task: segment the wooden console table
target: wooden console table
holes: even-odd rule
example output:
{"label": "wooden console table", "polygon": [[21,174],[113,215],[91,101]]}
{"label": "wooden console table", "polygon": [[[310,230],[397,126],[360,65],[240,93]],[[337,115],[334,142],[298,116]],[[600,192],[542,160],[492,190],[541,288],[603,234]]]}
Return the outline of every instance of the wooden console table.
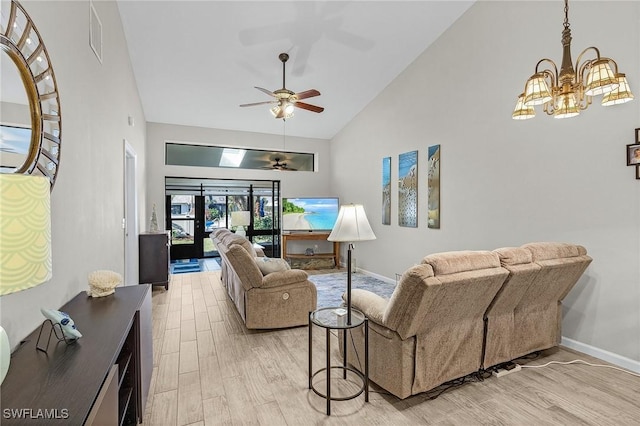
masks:
{"label": "wooden console table", "polygon": [[333,242],[332,246],[333,248],[333,253],[315,253],[311,256],[304,254],[289,254],[287,251],[287,245],[288,241],[315,240],[319,240],[326,241],[330,234],[328,233],[303,232],[299,233],[282,234],[282,246],[283,258],[333,258],[336,269],[340,267],[339,257],[340,249],[339,242]]}
{"label": "wooden console table", "polygon": [[[117,288],[113,295],[100,298],[89,298],[84,290],[59,309],[69,314],[84,337],[69,345],[52,337],[47,353],[35,349],[40,327],[28,336],[12,355],[8,373],[0,389],[1,424],[124,425],[135,425],[142,422],[153,369],[151,294],[150,285],[138,285]],[[42,347],[46,344],[45,333],[48,337],[48,326],[44,327]]]}

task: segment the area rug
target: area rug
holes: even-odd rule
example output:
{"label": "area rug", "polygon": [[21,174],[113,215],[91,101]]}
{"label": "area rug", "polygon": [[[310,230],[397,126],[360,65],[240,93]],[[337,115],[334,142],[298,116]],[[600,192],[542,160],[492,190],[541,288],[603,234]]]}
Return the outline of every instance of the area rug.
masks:
{"label": "area rug", "polygon": [[[337,272],[339,273],[309,275],[308,279],[316,285],[317,291],[317,308],[341,306],[342,302],[342,294],[346,291],[347,281],[347,272]],[[395,284],[383,281],[372,276],[361,273],[354,273],[352,276],[352,289],[363,289],[368,290],[385,298],[389,299],[395,288]]]}
{"label": "area rug", "polygon": [[171,263],[171,274],[177,274],[197,272],[201,272],[202,268],[200,262],[196,259],[187,259],[175,261]]}

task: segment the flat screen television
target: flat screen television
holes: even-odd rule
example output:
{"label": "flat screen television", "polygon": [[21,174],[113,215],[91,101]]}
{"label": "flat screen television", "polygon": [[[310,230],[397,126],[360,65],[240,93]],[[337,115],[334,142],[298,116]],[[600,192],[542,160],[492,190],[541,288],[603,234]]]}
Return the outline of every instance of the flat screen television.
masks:
{"label": "flat screen television", "polygon": [[282,203],[283,216],[282,225],[283,231],[328,231],[332,230],[338,216],[339,208],[339,199],[336,197],[301,197],[297,198],[283,198]]}

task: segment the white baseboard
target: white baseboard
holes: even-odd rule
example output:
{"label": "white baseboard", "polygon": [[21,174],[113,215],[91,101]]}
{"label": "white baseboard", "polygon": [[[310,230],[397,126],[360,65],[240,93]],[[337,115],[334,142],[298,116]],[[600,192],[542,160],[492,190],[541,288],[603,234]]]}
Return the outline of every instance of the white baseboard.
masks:
{"label": "white baseboard", "polygon": [[395,280],[375,273],[359,268],[357,268],[357,272],[362,274],[371,276],[384,282],[386,282],[392,284],[397,284]]}
{"label": "white baseboard", "polygon": [[560,344],[566,347],[603,360],[615,365],[640,374],[640,362],[590,345],[567,338],[563,336]]}

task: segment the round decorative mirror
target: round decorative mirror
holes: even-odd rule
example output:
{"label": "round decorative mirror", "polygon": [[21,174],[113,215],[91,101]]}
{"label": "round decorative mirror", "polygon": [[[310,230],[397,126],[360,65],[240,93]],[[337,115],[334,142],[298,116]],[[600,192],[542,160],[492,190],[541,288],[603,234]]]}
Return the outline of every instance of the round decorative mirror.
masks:
{"label": "round decorative mirror", "polygon": [[9,7],[5,7],[4,0],[0,18],[0,70],[2,77],[0,98],[0,173],[15,173],[41,175],[48,178],[52,188],[55,182],[59,167],[61,140],[61,125],[60,102],[56,80],[47,50],[34,23],[21,5],[17,1],[12,0]]}

